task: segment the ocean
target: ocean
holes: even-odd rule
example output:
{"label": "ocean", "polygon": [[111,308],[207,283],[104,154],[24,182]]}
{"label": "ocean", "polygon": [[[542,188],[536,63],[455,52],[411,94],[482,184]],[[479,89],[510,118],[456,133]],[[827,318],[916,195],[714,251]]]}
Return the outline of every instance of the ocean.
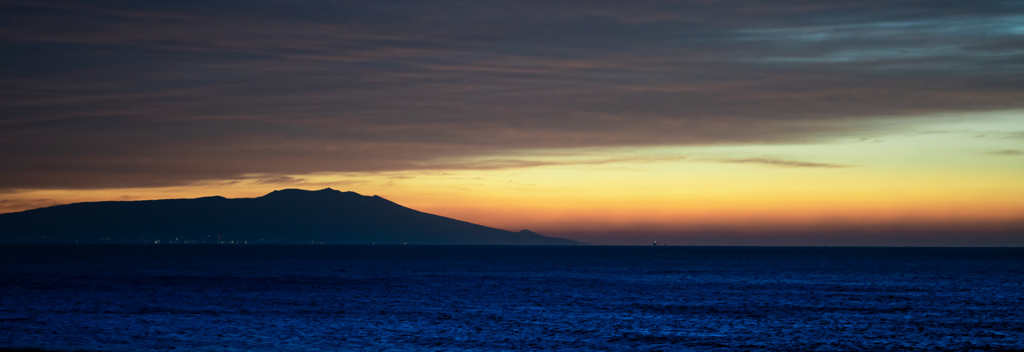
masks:
{"label": "ocean", "polygon": [[364,246],[179,245],[0,245],[0,347],[100,351],[412,351],[489,350],[796,351],[875,350],[912,351],[1024,351],[1024,248],[693,247]]}

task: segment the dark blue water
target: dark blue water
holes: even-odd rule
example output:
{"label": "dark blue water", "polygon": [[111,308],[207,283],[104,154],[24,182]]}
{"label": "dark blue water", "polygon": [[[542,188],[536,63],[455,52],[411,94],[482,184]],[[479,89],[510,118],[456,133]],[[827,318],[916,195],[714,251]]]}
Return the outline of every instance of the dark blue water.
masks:
{"label": "dark blue water", "polygon": [[980,350],[991,351],[1024,350],[1024,249],[884,248],[601,247],[273,246],[72,245],[0,245],[0,347],[117,351],[173,350],[247,350],[280,351],[343,350],[720,350],[724,351],[791,350]]}

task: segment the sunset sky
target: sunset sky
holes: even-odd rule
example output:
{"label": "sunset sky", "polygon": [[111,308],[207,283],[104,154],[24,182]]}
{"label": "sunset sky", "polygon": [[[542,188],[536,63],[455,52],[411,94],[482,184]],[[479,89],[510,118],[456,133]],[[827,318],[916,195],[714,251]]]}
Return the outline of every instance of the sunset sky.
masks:
{"label": "sunset sky", "polygon": [[414,209],[508,230],[526,229],[595,244],[800,245],[942,245],[1024,246],[1024,2],[1016,1],[300,1],[0,1],[0,213],[84,201],[190,198],[205,196],[256,197],[280,188],[335,189],[380,196]]}

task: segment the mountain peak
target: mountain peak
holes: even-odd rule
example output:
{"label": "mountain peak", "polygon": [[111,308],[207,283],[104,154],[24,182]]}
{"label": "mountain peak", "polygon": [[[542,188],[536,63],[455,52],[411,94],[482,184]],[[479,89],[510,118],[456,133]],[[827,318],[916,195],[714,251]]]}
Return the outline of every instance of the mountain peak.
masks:
{"label": "mountain peak", "polygon": [[344,192],[328,188],[314,191],[293,188],[289,189],[275,190],[259,198],[292,198],[316,196],[339,195],[346,195],[363,196],[355,192],[350,191]]}
{"label": "mountain peak", "polygon": [[227,199],[220,196],[193,199],[79,203],[0,215],[0,242],[111,243],[284,244],[463,244],[579,245],[576,241],[542,236],[527,230],[516,233],[413,210],[378,196],[368,196],[326,188],[319,190],[286,189],[276,190],[258,198]]}

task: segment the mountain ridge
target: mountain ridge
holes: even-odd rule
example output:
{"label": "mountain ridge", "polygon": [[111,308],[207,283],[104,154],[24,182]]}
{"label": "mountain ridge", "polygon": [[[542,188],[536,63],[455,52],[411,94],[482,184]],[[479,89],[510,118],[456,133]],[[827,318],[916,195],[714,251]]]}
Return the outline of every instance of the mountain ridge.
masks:
{"label": "mountain ridge", "polygon": [[366,196],[350,191],[345,192],[326,188],[314,191],[297,189],[277,190],[256,198],[229,198],[214,196],[186,199],[88,202],[67,204],[0,215],[0,242],[59,243],[156,243],[333,244],[424,244],[507,245],[578,245],[582,243],[566,239],[547,237],[528,230],[512,232],[418,211],[378,196]]}

